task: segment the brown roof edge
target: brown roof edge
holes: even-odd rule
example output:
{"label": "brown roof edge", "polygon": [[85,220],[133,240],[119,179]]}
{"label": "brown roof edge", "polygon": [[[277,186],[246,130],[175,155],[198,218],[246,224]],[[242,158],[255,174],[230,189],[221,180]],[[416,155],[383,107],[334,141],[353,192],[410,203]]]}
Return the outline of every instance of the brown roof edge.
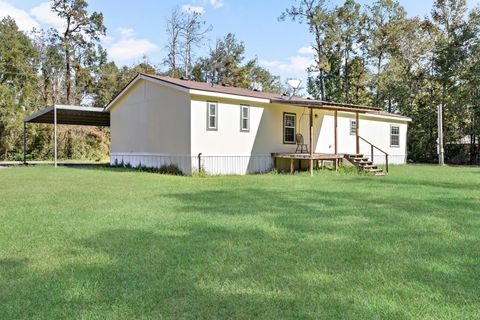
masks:
{"label": "brown roof edge", "polygon": [[166,76],[161,76],[144,73],[139,73],[109,102],[108,106],[131,85],[130,84],[140,76],[154,80],[162,81],[184,89],[191,89],[209,92],[223,93],[240,96],[257,98],[269,100],[272,103],[278,103],[317,108],[333,110],[368,113],[380,115],[389,116],[405,119],[410,119],[410,118],[395,114],[388,113],[379,108],[359,105],[323,101],[300,98],[295,97],[291,99],[286,98],[282,94],[257,91],[242,88],[230,87],[219,85],[213,85],[209,83],[173,78]]}
{"label": "brown roof edge", "polygon": [[271,99],[272,104],[273,103],[286,104],[294,106],[308,107],[329,110],[347,111],[354,112],[358,112],[365,113],[373,111],[380,111],[379,109],[371,107],[352,105],[336,103],[326,102],[317,100],[299,99],[286,100],[284,99]]}
{"label": "brown roof edge", "polygon": [[166,76],[162,76],[146,74],[141,74],[142,76],[161,81],[180,87],[187,89],[210,92],[220,93],[253,98],[263,99],[268,100],[274,98],[280,98],[282,95],[278,93],[272,93],[260,91],[250,90],[250,89],[234,87],[195,81],[183,79],[174,78]]}
{"label": "brown roof edge", "polygon": [[162,76],[140,73],[140,75],[153,79],[163,81],[183,88],[203,91],[229,94],[270,100],[270,102],[275,102],[289,104],[320,106],[330,106],[334,109],[344,108],[350,110],[355,109],[359,109],[359,111],[381,111],[380,108],[359,105],[340,103],[330,102],[300,98],[287,99],[281,93],[272,93],[247,89],[214,84],[183,79],[173,78],[166,76]]}
{"label": "brown roof edge", "polygon": [[404,120],[411,121],[411,118],[401,115],[393,113],[386,112],[379,108],[359,105],[350,104],[346,104],[316,100],[294,98],[290,100],[280,99],[272,99],[271,102],[276,103],[283,104],[287,104],[296,106],[309,107],[328,110],[334,110],[350,112],[358,112],[373,115],[381,116],[385,116],[397,118]]}

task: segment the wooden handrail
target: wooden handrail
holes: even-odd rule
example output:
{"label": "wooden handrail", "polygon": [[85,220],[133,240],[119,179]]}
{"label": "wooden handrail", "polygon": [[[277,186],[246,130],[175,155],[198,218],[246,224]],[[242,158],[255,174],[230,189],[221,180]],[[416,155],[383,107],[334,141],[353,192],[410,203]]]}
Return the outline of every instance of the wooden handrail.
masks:
{"label": "wooden handrail", "polygon": [[383,150],[376,146],[372,144],[372,143],[360,136],[357,137],[362,140],[371,146],[371,161],[374,162],[374,148],[385,154],[385,159],[386,171],[388,174],[389,170],[389,165],[388,160],[389,154]]}

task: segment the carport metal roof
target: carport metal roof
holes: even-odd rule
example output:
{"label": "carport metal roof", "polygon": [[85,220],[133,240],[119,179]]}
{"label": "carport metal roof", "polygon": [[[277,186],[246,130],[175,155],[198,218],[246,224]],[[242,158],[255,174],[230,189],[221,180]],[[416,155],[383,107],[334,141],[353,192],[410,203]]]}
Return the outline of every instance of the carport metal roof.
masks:
{"label": "carport metal roof", "polygon": [[103,108],[84,107],[80,106],[66,105],[51,105],[24,119],[24,163],[26,163],[26,141],[27,143],[26,134],[27,134],[26,127],[26,123],[33,123],[54,124],[54,158],[55,168],[57,165],[57,134],[58,136],[57,128],[57,124],[70,125],[96,126],[109,127],[110,125],[110,113]]}
{"label": "carport metal roof", "polygon": [[103,108],[84,107],[80,106],[66,105],[53,105],[47,107],[28,117],[23,121],[27,123],[35,123],[56,124],[76,125],[93,126],[110,126],[110,113]]}

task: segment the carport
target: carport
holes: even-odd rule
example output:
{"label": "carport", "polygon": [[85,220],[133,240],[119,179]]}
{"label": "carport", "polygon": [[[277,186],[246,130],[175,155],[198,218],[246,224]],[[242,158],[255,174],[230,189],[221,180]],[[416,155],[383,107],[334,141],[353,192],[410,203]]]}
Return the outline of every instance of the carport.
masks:
{"label": "carport", "polygon": [[31,123],[54,124],[54,160],[55,168],[57,165],[57,124],[68,125],[81,125],[85,126],[110,127],[110,113],[103,108],[86,107],[69,105],[53,105],[45,108],[28,117],[24,121],[24,163],[26,163],[27,123]]}

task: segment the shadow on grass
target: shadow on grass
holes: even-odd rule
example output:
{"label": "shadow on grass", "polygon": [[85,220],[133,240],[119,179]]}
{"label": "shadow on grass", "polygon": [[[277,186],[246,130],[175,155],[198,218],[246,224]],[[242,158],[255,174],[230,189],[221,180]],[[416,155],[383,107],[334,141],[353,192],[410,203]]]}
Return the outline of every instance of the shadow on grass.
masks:
{"label": "shadow on grass", "polygon": [[[124,229],[105,230],[84,239],[72,239],[67,252],[57,252],[65,257],[65,262],[55,270],[30,270],[28,261],[2,260],[0,264],[10,276],[2,280],[1,301],[6,301],[0,311],[0,319],[61,318],[247,318],[276,319],[280,318],[331,319],[342,318],[363,319],[382,318],[395,319],[456,317],[474,315],[478,308],[477,286],[480,272],[477,265],[479,240],[459,235],[454,222],[442,219],[448,212],[432,212],[433,201],[416,201],[396,196],[390,198],[365,192],[295,190],[295,195],[288,191],[267,191],[258,187],[228,191],[210,190],[162,195],[175,200],[175,210],[179,217],[188,216],[189,220],[177,227],[160,225],[148,230]],[[475,229],[462,228],[467,235],[475,235]],[[470,212],[458,210],[455,214],[467,216]],[[429,223],[419,222],[419,215]]]}
{"label": "shadow on grass", "polygon": [[432,188],[444,189],[469,190],[474,190],[480,188],[480,181],[476,182],[466,182],[462,183],[439,181],[425,180],[421,179],[423,180],[408,179],[403,180],[395,180],[393,181],[385,179],[382,184],[402,187],[411,188],[419,187]]}
{"label": "shadow on grass", "polygon": [[[16,301],[0,310],[1,319],[60,318],[193,318],[197,319],[228,318],[314,318],[320,314],[315,309],[315,304],[324,304],[321,313],[338,316],[350,312],[357,313],[355,304],[344,300],[332,288],[319,291],[320,296],[315,299],[302,293],[303,288],[312,287],[307,278],[297,277],[299,270],[294,252],[290,257],[284,257],[284,250],[291,250],[288,243],[275,245],[267,251],[261,249],[273,240],[263,233],[256,231],[252,232],[228,230],[197,225],[180,235],[172,235],[134,230],[115,230],[104,232],[84,241],[80,241],[75,251],[79,254],[85,251],[105,255],[109,262],[97,265],[88,262],[67,264],[61,269],[32,277],[24,266],[16,265],[19,287],[2,293],[3,301]],[[304,305],[306,297],[310,306]]]}

